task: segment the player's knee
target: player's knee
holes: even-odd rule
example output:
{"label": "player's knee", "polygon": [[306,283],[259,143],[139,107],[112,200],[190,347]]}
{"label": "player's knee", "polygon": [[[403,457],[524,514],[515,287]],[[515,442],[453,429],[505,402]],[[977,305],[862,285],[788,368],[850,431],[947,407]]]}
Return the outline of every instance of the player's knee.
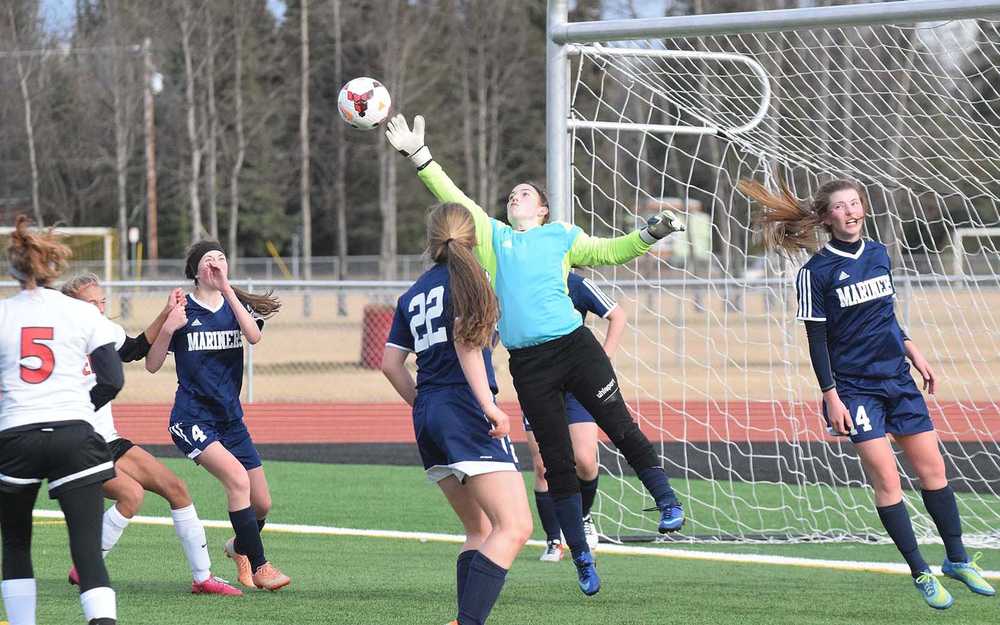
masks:
{"label": "player's knee", "polygon": [[231,499],[236,498],[243,498],[245,499],[250,497],[250,482],[249,477],[245,471],[235,471],[226,475],[222,481],[227,494]]}
{"label": "player's knee", "polygon": [[251,503],[258,518],[261,519],[265,518],[269,512],[272,506],[272,501],[268,492],[264,494],[259,494],[252,497]]}
{"label": "player's knee", "polygon": [[131,518],[139,513],[144,501],[145,492],[141,485],[135,482],[131,482],[126,488],[122,488],[116,503],[119,512],[126,518]]}
{"label": "player's knee", "polygon": [[530,514],[522,514],[515,517],[510,530],[511,538],[517,545],[523,545],[529,540],[533,530],[533,520]]}
{"label": "player's knee", "polygon": [[162,496],[167,500],[172,510],[189,506],[192,502],[188,489],[184,481],[172,473],[163,480],[161,487],[162,491]]}
{"label": "player's knee", "polygon": [[596,454],[588,454],[584,455],[578,455],[575,460],[576,462],[576,469],[578,478],[586,481],[590,481],[597,477],[598,473],[598,464]]}

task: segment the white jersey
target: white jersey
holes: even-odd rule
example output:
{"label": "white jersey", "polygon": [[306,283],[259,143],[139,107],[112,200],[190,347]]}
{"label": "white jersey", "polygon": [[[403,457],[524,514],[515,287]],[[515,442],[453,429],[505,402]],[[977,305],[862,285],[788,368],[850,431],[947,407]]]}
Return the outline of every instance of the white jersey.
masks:
{"label": "white jersey", "polygon": [[[94,413],[93,424],[95,431],[103,437],[106,442],[110,442],[121,437],[116,430],[112,413],[112,403],[108,402]],[[114,335],[114,346],[116,350],[120,349],[126,340],[126,332],[120,325],[110,321],[106,321]],[[88,393],[97,383],[96,375],[90,368],[89,358],[84,360],[84,388]]]}
{"label": "white jersey", "polygon": [[115,342],[116,336],[112,324],[91,304],[71,298],[51,289],[38,288],[21,292],[0,302],[0,431],[37,423],[73,420],[85,420],[93,424],[95,415],[81,366],[89,354],[101,346]]}

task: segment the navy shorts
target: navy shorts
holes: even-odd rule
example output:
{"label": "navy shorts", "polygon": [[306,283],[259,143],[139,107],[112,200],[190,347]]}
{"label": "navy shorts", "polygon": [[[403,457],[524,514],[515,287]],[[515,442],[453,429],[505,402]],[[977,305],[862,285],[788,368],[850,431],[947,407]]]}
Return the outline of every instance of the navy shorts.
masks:
{"label": "navy shorts", "polygon": [[[582,423],[596,423],[592,416],[572,394],[567,392],[564,397],[568,425]],[[525,432],[531,432],[532,428],[526,416],[523,416],[523,424]]]}
{"label": "navy shorts", "polygon": [[[911,435],[935,430],[924,398],[908,371],[895,378],[884,379],[836,377],[837,393],[850,413],[854,428],[850,434],[851,440],[855,443],[881,438],[887,434],[900,435]],[[829,430],[826,405],[823,401],[823,412]]]}
{"label": "navy shorts", "polygon": [[467,385],[449,385],[428,390],[422,389],[418,391],[412,413],[417,446],[429,480],[436,482],[453,475],[463,482],[471,476],[500,471],[518,471],[516,454],[508,437],[497,439],[489,435],[491,425]]}
{"label": "navy shorts", "polygon": [[169,430],[175,446],[190,458],[197,462],[197,458],[208,446],[217,441],[226,449],[248,470],[262,466],[262,462],[243,420],[239,419],[228,421],[205,420],[189,418],[184,415],[172,415]]}

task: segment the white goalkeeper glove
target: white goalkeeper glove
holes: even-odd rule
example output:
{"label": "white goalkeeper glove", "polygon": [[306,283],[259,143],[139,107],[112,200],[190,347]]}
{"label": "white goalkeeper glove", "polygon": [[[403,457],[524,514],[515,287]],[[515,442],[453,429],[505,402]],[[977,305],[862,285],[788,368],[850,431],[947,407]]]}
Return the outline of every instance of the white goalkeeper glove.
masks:
{"label": "white goalkeeper glove", "polygon": [[675,232],[680,232],[685,230],[685,226],[672,210],[664,210],[647,219],[646,226],[640,230],[640,236],[644,242],[650,245],[663,238]]}
{"label": "white goalkeeper glove", "polygon": [[416,115],[413,120],[413,130],[410,129],[405,118],[402,114],[396,114],[387,124],[385,135],[389,143],[399,152],[410,159],[418,170],[426,166],[432,159],[429,149],[424,143],[424,129],[425,125],[424,118],[420,115]]}

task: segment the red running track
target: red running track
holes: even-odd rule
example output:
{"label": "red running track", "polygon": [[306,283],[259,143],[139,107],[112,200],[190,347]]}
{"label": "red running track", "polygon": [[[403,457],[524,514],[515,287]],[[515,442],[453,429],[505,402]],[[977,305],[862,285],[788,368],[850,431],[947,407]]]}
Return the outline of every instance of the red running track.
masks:
{"label": "red running track", "polygon": [[[822,427],[816,404],[797,402],[717,402],[643,401],[629,405],[640,418],[641,428],[652,440],[702,442],[729,441],[776,442],[802,442],[829,439]],[[414,438],[409,407],[400,402],[372,403],[257,403],[244,405],[246,421],[256,443],[390,443],[413,442]],[[942,439],[946,441],[1000,440],[1000,414],[991,402],[944,402],[932,405],[931,412]],[[121,434],[139,444],[172,444],[167,428],[171,404],[114,404],[115,422]],[[520,409],[516,403],[500,403],[513,421],[511,438],[516,441],[524,441]]]}

